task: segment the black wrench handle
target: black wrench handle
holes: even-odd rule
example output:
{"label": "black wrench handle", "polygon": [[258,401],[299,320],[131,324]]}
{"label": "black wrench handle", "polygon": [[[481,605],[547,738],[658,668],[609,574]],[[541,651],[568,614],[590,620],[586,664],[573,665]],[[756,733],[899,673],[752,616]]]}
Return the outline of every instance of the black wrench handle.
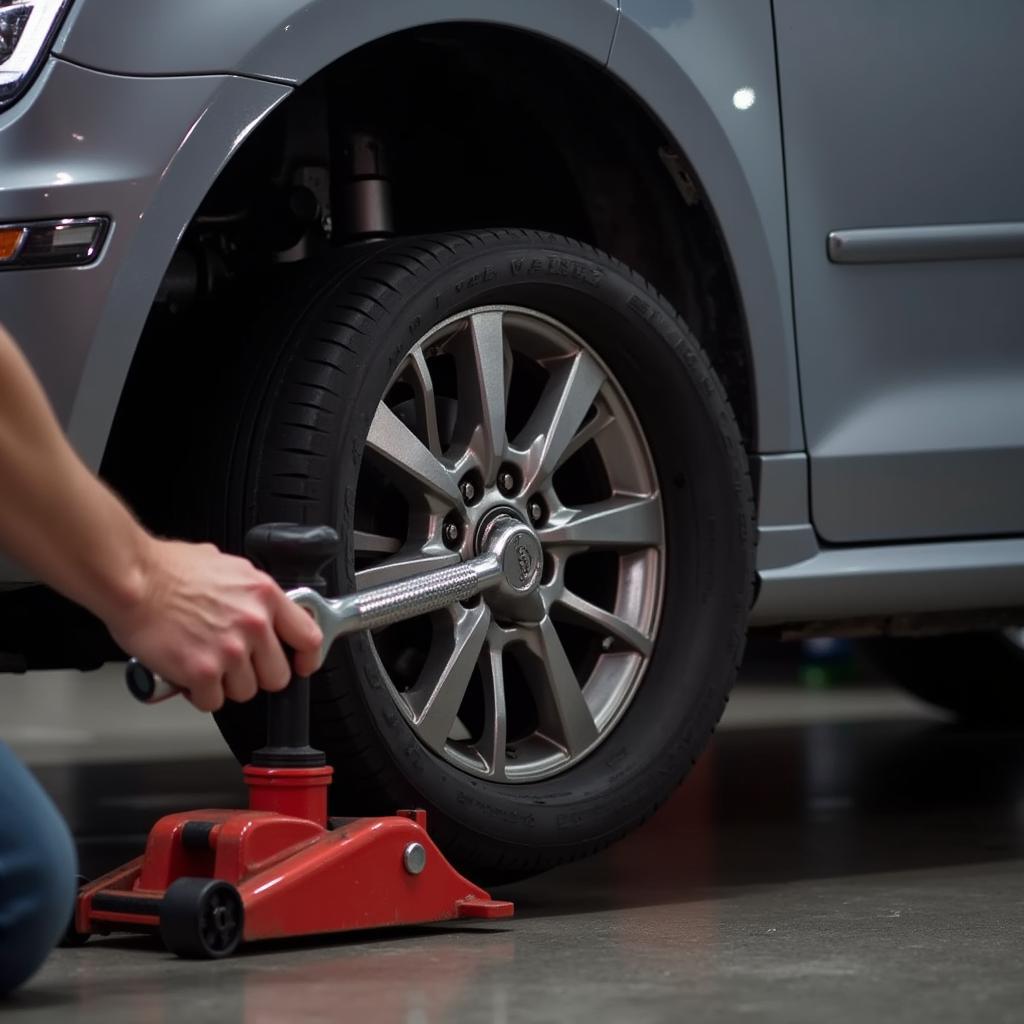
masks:
{"label": "black wrench handle", "polygon": [[152,704],[158,703],[182,693],[182,689],[171,683],[149,669],[135,657],[129,659],[125,671],[126,683],[129,691],[135,699],[143,703]]}

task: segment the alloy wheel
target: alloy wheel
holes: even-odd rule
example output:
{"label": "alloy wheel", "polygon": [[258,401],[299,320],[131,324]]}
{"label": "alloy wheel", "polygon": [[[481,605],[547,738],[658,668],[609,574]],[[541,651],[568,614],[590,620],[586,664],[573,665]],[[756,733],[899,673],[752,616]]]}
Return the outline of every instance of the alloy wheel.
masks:
{"label": "alloy wheel", "polygon": [[512,515],[534,529],[545,555],[541,586],[532,599],[510,606],[484,597],[373,632],[373,650],[398,708],[424,746],[467,773],[500,783],[530,782],[560,774],[593,751],[615,728],[640,686],[655,643],[661,609],[665,552],[662,504],[654,465],[636,414],[610,369],[581,337],[548,316],[519,306],[486,306],[467,310],[440,323],[416,342],[398,367],[370,425],[356,496],[354,545],[356,586],[360,589],[472,558],[481,550],[489,521],[499,514]]}

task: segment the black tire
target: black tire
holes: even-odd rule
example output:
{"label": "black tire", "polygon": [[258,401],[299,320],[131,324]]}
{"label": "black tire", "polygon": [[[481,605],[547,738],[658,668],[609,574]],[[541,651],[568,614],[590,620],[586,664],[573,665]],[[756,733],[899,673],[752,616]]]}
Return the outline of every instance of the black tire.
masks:
{"label": "black tire", "polygon": [[166,948],[180,958],[217,959],[232,956],[241,942],[244,923],[244,910],[239,892],[229,883],[221,880],[196,877],[178,878],[167,890],[160,904],[160,934]]}
{"label": "black tire", "polygon": [[[363,635],[339,642],[314,685],[313,739],[336,768],[335,814],[387,813],[397,807],[422,806],[429,810],[432,834],[461,869],[491,882],[533,873],[590,853],[614,841],[648,818],[694,764],[722,714],[742,654],[753,583],[753,506],[747,462],[733,412],[704,352],[666,300],[626,266],[595,249],[562,237],[522,230],[498,230],[394,241],[309,274],[244,345],[247,363],[258,348],[264,355],[251,379],[227,478],[228,541],[238,551],[245,528],[262,520],[336,525],[344,541],[331,592],[352,590],[351,514],[367,430],[398,362],[422,333],[457,311],[502,302],[543,312],[589,340],[630,397],[652,453],[669,526],[662,627],[642,685],[610,737],[595,752],[556,778],[520,785],[499,785],[464,774],[422,746],[397,711]],[[217,721],[236,755],[243,761],[263,740],[262,710],[255,703],[225,708]]]}
{"label": "black tire", "polygon": [[976,724],[1013,727],[1024,724],[1024,650],[1000,631],[915,638],[882,638],[863,641],[862,646],[869,660],[891,681],[925,702],[951,712],[959,719]]}

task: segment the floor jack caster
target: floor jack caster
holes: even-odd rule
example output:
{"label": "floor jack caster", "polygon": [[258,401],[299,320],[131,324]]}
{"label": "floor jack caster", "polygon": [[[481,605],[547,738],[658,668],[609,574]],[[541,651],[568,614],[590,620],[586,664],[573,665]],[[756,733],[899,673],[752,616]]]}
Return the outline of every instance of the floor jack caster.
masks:
{"label": "floor jack caster", "polygon": [[221,880],[196,877],[182,877],[174,881],[165,893],[160,909],[160,935],[167,949],[181,957],[218,958],[229,956],[237,949],[242,939],[244,914],[241,896],[233,885]]}
{"label": "floor jack caster", "polygon": [[[381,818],[327,819],[327,793],[333,770],[309,743],[310,680],[296,677],[284,691],[269,695],[267,743],[243,770],[250,797],[246,810],[203,809],[164,816],[151,830],[143,856],[80,888],[70,934],[83,941],[90,933],[158,932],[169,951],[186,957],[217,958],[232,955],[242,942],[471,918],[502,918],[512,916],[513,904],[491,899],[488,893],[459,875],[428,836],[425,811],[412,809]],[[293,600],[313,613],[324,633],[324,654],[339,636],[432,611],[493,588],[493,599],[514,604],[536,600],[541,571],[541,549],[531,528],[510,516],[499,516],[482,536],[480,556],[461,564],[341,598],[324,599],[321,567],[336,555],[338,538],[331,528],[272,524],[253,528],[247,538],[247,554],[275,577]],[[129,688],[138,699],[153,703],[179,691],[133,660],[126,671]]]}

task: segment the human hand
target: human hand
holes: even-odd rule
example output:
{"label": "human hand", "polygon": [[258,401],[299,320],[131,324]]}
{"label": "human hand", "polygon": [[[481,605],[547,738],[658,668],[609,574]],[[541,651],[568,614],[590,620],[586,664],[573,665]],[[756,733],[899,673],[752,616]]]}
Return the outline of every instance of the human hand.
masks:
{"label": "human hand", "polygon": [[277,691],[288,685],[292,672],[281,643],[292,648],[295,674],[307,676],[318,668],[322,633],[311,616],[290,601],[270,577],[256,569],[245,559],[221,553],[213,545],[151,539],[133,600],[104,616],[113,637],[122,648],[141,660],[147,667],[187,691],[190,701],[202,711],[217,711],[227,698],[241,703],[250,699],[260,690]]}

